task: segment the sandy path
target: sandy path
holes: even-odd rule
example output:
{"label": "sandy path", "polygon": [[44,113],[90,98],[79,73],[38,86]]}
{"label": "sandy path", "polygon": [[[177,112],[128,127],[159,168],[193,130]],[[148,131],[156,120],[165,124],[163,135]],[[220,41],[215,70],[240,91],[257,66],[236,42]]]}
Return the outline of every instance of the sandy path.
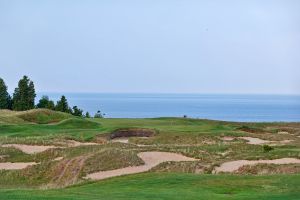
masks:
{"label": "sandy path", "polygon": [[31,154],[42,152],[49,149],[54,148],[58,148],[55,146],[49,146],[33,145],[17,144],[4,144],[6,145],[2,145],[2,147],[13,147],[20,150],[24,152],[24,153]]}
{"label": "sandy path", "polygon": [[163,162],[172,161],[194,161],[198,159],[196,159],[187,157],[180,154],[165,152],[142,152],[137,155],[144,161],[145,164],[140,166],[135,166],[129,167],[113,170],[106,171],[102,171],[90,174],[89,174],[85,177],[94,180],[99,180],[117,176],[139,173],[148,171],[149,170],[159,164]]}
{"label": "sandy path", "polygon": [[266,160],[241,160],[226,162],[222,164],[221,165],[221,166],[215,168],[214,172],[216,173],[223,172],[233,172],[237,170],[241,167],[245,165],[249,165],[264,164],[296,164],[300,163],[300,159],[292,158],[280,158],[282,159]]}
{"label": "sandy path", "polygon": [[38,163],[32,162],[26,162],[28,163],[22,162],[14,163],[8,162],[4,162],[6,163],[0,163],[0,170],[14,170],[23,169],[27,167],[32,165],[36,165]]}

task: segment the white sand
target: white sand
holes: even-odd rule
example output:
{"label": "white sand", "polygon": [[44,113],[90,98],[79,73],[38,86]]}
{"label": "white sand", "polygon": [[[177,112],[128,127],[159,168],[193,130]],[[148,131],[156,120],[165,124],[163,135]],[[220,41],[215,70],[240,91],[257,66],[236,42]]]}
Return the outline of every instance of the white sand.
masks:
{"label": "white sand", "polygon": [[23,169],[29,166],[35,165],[38,163],[32,162],[26,162],[28,163],[22,162],[14,163],[8,162],[4,162],[6,163],[0,163],[0,170],[14,170]]}
{"label": "white sand", "polygon": [[31,154],[42,152],[49,149],[54,148],[58,148],[55,146],[49,146],[33,145],[17,144],[4,144],[6,145],[2,145],[2,147],[13,147],[20,150],[24,152],[24,153]]}
{"label": "white sand", "polygon": [[144,165],[138,166],[133,166],[119,169],[106,171],[102,171],[90,174],[89,174],[85,177],[94,180],[99,180],[122,175],[133,174],[147,171],[154,167],[163,162],[172,161],[194,161],[197,159],[187,157],[180,154],[165,152],[142,152],[137,155],[146,163]]}
{"label": "white sand", "polygon": [[238,137],[241,139],[249,141],[246,143],[251,144],[259,145],[261,144],[270,143],[271,141],[259,139],[260,138],[246,137]]}
{"label": "white sand", "polygon": [[214,172],[216,173],[223,172],[233,172],[237,170],[241,167],[245,165],[254,165],[263,163],[264,164],[295,164],[300,163],[300,159],[292,158],[280,158],[282,159],[268,160],[241,160],[226,162],[224,163],[220,166],[215,168]]}

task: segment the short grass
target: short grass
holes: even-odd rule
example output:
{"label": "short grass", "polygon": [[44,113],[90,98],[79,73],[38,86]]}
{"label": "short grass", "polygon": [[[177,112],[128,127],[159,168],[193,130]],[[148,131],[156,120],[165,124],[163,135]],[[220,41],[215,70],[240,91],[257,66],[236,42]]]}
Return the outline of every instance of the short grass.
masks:
{"label": "short grass", "polygon": [[93,200],[104,200],[108,199],[113,200],[141,200],[148,199],[175,200],[186,200],[190,199],[205,200],[209,199],[218,200],[232,199],[237,200],[254,200],[258,199],[271,200],[287,199],[292,200],[298,200],[300,197],[300,175],[283,175],[261,176],[245,176],[223,175],[205,175],[165,173],[146,173],[115,178],[99,182],[76,186],[63,189],[45,190],[4,189],[0,189],[0,199],[10,200],[8,199],[31,200],[39,199],[50,200],[82,200],[86,199]]}

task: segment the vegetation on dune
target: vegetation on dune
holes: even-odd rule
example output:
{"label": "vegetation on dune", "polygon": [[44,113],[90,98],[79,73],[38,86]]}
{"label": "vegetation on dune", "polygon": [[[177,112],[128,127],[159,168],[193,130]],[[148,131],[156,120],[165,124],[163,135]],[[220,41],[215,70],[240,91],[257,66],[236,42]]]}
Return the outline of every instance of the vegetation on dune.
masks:
{"label": "vegetation on dune", "polygon": [[[295,192],[296,186],[289,191],[283,184],[295,184],[298,177],[299,165],[266,165],[240,169],[237,174],[256,174],[295,173],[291,176],[281,175],[274,179],[243,176],[205,175],[213,172],[214,167],[228,161],[247,159],[250,160],[286,158],[284,157],[300,158],[299,150],[300,140],[299,123],[240,123],[180,118],[128,119],[82,118],[65,113],[46,109],[35,109],[28,111],[16,111],[0,110],[0,144],[16,144],[53,145],[59,147],[34,154],[26,154],[18,149],[5,147],[0,148],[1,162],[35,162],[40,164],[20,170],[0,170],[0,198],[27,199],[41,198],[46,199],[56,198],[69,199],[101,199],[100,193],[104,194],[103,199],[118,199],[141,199],[149,197],[167,199],[182,199],[186,197],[199,199],[199,195],[216,199],[225,199],[229,196],[235,199],[276,198],[293,198],[300,193]],[[83,177],[90,173],[105,170],[119,169],[123,167],[140,165],[144,163],[136,154],[146,151],[155,151],[172,152],[199,159],[195,161],[185,162],[168,162],[162,163],[154,168],[148,173],[117,178],[90,184]],[[267,140],[273,140],[278,141],[288,139],[292,142],[276,146],[267,146],[249,144],[239,136],[255,137]],[[99,145],[79,146],[73,147],[65,145],[71,140],[99,142]],[[44,190],[43,194],[38,190],[16,190],[13,188],[59,188],[66,187],[68,188],[60,189]],[[129,143],[114,142],[116,138],[108,136],[129,137]],[[270,195],[270,191],[275,187],[286,191]],[[85,196],[75,195],[76,190],[82,192]],[[222,184],[229,180],[230,184],[224,188]],[[279,134],[283,130],[288,130],[289,134]],[[135,191],[135,195],[132,195],[132,188],[140,188]],[[75,187],[67,187],[73,184],[83,184]],[[280,184],[279,179],[286,179],[284,183]],[[151,196],[154,191],[158,191],[157,195]],[[169,174],[174,172],[186,174]],[[139,181],[140,185],[136,184],[134,180]],[[227,137],[233,140],[223,140]],[[172,195],[176,191],[179,195]],[[63,160],[54,160],[61,157]],[[273,147],[269,151],[268,147]]]}

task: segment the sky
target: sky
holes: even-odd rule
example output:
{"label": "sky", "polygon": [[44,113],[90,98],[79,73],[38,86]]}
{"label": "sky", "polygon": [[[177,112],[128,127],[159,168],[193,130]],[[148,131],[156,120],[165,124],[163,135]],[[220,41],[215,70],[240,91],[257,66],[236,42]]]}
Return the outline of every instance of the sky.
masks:
{"label": "sky", "polygon": [[0,0],[0,77],[4,79],[10,91],[14,90],[19,79],[25,74],[35,82],[37,92],[58,92],[161,93],[215,93],[256,94],[300,94],[300,0],[250,0],[246,1],[234,0],[126,0],[25,0]]}

